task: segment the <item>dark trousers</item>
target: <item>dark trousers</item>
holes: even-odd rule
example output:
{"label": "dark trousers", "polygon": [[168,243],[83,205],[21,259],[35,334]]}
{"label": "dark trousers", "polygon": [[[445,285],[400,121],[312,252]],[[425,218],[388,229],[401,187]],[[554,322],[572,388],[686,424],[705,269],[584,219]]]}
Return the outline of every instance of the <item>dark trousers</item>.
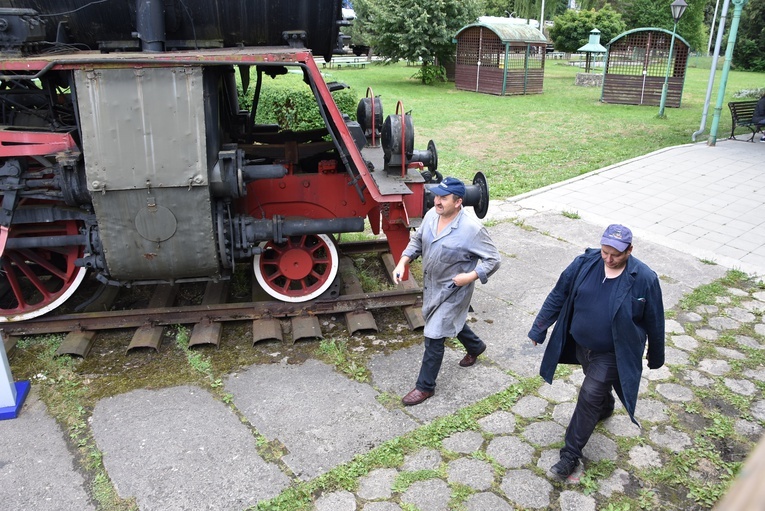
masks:
{"label": "dark trousers", "polygon": [[581,386],[576,406],[565,435],[565,445],[560,452],[562,457],[565,453],[578,459],[582,457],[582,450],[588,441],[602,415],[613,409],[615,401],[611,391],[614,385],[618,385],[618,372],[614,353],[601,353],[593,352],[577,344],[576,354],[585,374],[585,378]]}
{"label": "dark trousers", "polygon": [[[426,337],[424,339],[425,348],[420,371],[416,385],[416,388],[422,391],[431,392],[435,391],[436,379],[440,370],[445,350],[445,338],[434,339]],[[484,344],[478,336],[465,324],[462,329],[457,335],[457,339],[461,342],[469,354],[475,354],[482,350]]]}

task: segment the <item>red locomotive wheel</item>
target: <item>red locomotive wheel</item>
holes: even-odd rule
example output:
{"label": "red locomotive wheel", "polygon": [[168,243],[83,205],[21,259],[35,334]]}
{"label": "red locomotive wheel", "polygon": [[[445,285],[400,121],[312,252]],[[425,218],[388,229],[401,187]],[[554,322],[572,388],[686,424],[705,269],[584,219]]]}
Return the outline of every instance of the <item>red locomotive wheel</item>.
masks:
{"label": "red locomotive wheel", "polygon": [[[67,246],[37,248],[5,249],[0,262],[0,322],[20,321],[40,316],[56,308],[65,302],[78,288],[85,276],[87,268],[75,266],[75,260],[83,255],[83,246]],[[74,235],[78,234],[78,224],[75,220],[62,222],[33,224],[13,226],[9,232],[9,239],[28,237],[40,237]]]}
{"label": "red locomotive wheel", "polygon": [[304,302],[318,297],[332,285],[338,270],[338,255],[337,250],[331,238],[324,234],[289,237],[286,242],[277,244],[270,241],[261,245],[263,252],[254,257],[254,273],[261,287],[271,296],[279,300],[289,302]]}

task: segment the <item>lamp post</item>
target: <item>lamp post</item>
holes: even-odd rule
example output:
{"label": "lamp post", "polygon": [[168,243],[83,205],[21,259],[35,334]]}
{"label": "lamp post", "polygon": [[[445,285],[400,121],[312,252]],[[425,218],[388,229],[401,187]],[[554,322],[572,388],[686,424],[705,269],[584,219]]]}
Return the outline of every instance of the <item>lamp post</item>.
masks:
{"label": "lamp post", "polygon": [[663,118],[668,86],[668,82],[672,60],[677,26],[679,20],[687,8],[687,3],[683,0],[675,0],[670,6],[674,21],[674,25],[672,34],[667,66],[661,97],[658,117]]}

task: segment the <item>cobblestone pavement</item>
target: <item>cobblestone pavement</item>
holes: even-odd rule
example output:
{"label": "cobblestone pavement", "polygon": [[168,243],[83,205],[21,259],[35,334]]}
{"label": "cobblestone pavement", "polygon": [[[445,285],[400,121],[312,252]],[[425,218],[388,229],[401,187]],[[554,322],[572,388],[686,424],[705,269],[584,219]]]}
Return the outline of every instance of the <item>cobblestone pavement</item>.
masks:
{"label": "cobblestone pavement", "polygon": [[[141,510],[244,510],[269,502],[268,511],[291,511],[299,508],[279,500],[288,497],[303,504],[299,511],[502,511],[507,509],[594,510],[709,510],[727,487],[731,476],[762,436],[765,423],[765,295],[762,227],[761,144],[730,143],[706,150],[698,145],[667,149],[514,200],[492,201],[488,228],[503,255],[502,269],[473,295],[473,327],[489,348],[470,369],[456,365],[465,353],[453,347],[447,348],[435,395],[419,406],[402,407],[399,400],[413,387],[422,354],[421,332],[410,333],[400,317],[383,326],[381,333],[346,337],[351,373],[313,350],[285,343],[252,343],[245,327],[216,350],[197,352],[212,367],[239,356],[248,363],[231,363],[208,379],[185,367],[161,389],[146,374],[166,372],[163,362],[186,364],[185,354],[166,342],[158,353],[117,357],[127,378],[147,378],[127,391],[107,391],[113,380],[112,367],[93,368],[93,374],[80,374],[76,362],[66,378],[54,383],[44,374],[28,373],[33,389],[18,418],[0,422],[0,500],[5,510],[111,510],[98,502],[95,488],[107,486],[121,499]],[[645,194],[681,193],[683,202],[667,195],[645,207],[635,229],[635,254],[659,274],[668,315],[666,366],[644,372],[635,414],[643,428],[632,425],[623,409],[601,423],[585,449],[583,463],[569,480],[559,481],[547,473],[556,460],[583,376],[575,366],[562,369],[551,386],[536,376],[544,347],[533,347],[525,336],[540,305],[567,263],[598,240],[608,222],[629,223],[635,212],[618,206],[639,201],[641,189]],[[98,385],[106,397],[83,408],[73,425],[55,421],[39,394],[45,385],[62,392],[83,392]],[[126,347],[103,340],[89,357],[108,357]],[[326,339],[342,330],[340,318],[321,318]],[[661,185],[666,168],[687,182]],[[85,467],[90,455],[103,466],[100,475]]]}
{"label": "cobblestone pavement", "polygon": [[[641,497],[648,509],[701,509],[711,507],[702,500],[704,487],[712,493],[715,484],[727,477],[720,461],[740,461],[762,435],[765,418],[765,369],[763,365],[765,293],[759,286],[744,290],[732,287],[722,290],[716,304],[699,306],[668,321],[667,365],[658,370],[644,371],[636,415],[643,429],[636,427],[618,403],[616,414],[601,423],[585,449],[583,462],[566,482],[557,481],[546,471],[557,461],[558,451],[584,375],[580,368],[548,385],[543,383],[534,391],[523,395],[508,410],[498,410],[478,420],[477,429],[454,433],[443,440],[439,448],[424,448],[407,456],[399,466],[377,469],[360,478],[357,491],[331,491],[320,496],[315,504],[316,511],[400,511],[406,503],[422,511],[456,510],[455,489],[463,486],[468,497],[461,501],[467,511],[499,511],[515,509],[559,509],[563,511],[604,509],[608,502],[619,502],[619,496]],[[656,481],[660,471],[684,467],[671,461],[679,456],[688,461],[691,487],[677,488],[677,495],[667,494],[667,488],[651,488],[646,481]],[[407,476],[416,481],[401,491],[393,490],[395,481]],[[697,490],[700,503],[685,494]],[[595,466],[594,475],[587,480],[589,468]]]}

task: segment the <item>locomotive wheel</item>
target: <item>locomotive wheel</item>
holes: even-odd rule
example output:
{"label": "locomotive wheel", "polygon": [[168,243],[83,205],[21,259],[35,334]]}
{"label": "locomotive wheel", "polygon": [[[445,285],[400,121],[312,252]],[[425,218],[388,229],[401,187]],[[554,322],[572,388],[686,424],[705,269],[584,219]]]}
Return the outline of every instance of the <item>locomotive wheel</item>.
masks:
{"label": "locomotive wheel", "polygon": [[337,274],[338,268],[338,255],[337,250],[331,238],[323,234],[290,236],[285,243],[266,242],[261,245],[262,252],[254,257],[254,272],[257,280],[261,286],[270,296],[285,302],[302,302],[311,300],[319,296],[331,286]]}
{"label": "locomotive wheel", "polygon": [[[83,255],[84,246],[69,246],[16,249],[6,249],[2,255],[0,281],[0,322],[20,321],[40,316],[56,308],[65,302],[78,288],[85,276],[87,268],[75,266],[75,261]],[[14,225],[9,232],[9,238],[74,235],[78,234],[78,223],[73,220],[53,223]]]}

